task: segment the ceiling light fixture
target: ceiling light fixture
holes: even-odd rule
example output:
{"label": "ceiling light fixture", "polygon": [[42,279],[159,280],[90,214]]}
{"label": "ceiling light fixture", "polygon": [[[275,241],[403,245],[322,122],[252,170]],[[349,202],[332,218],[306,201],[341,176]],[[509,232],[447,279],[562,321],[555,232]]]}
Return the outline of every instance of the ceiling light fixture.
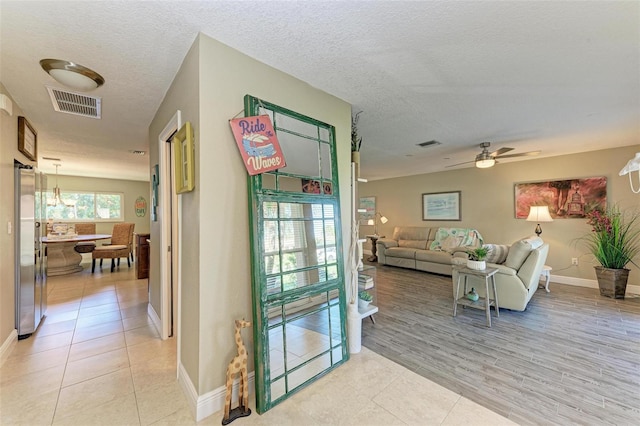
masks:
{"label": "ceiling light fixture", "polygon": [[480,159],[479,161],[477,158],[475,164],[477,168],[489,168],[495,165],[495,159],[491,158],[487,158],[489,159]]}
{"label": "ceiling light fixture", "polygon": [[88,91],[96,89],[105,83],[104,78],[96,72],[79,64],[68,61],[56,59],[41,59],[40,64],[44,71],[61,84],[79,91]]}
{"label": "ceiling light fixture", "polygon": [[493,155],[483,146],[483,152],[477,155],[475,159],[475,166],[478,168],[489,168],[495,165],[496,161]]}

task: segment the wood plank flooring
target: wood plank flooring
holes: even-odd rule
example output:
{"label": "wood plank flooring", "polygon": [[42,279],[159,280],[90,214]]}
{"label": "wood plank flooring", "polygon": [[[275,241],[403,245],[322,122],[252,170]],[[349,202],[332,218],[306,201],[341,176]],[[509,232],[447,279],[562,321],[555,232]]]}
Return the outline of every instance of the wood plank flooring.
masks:
{"label": "wood plank flooring", "polygon": [[363,321],[363,345],[381,355],[520,424],[527,425],[568,424],[603,425],[640,425],[640,297],[617,300],[601,297],[596,289],[550,284],[551,294],[539,289],[523,313],[502,309],[498,319],[492,311],[492,328],[486,328],[485,311],[459,308],[457,318],[452,316],[453,302],[451,277],[387,266],[377,266],[376,290],[379,309],[375,323]]}

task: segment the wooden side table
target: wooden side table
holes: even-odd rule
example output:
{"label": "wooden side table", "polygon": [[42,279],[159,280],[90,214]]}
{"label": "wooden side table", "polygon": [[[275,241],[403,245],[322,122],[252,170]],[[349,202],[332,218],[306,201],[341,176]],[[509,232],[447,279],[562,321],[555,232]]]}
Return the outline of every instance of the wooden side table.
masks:
{"label": "wooden side table", "polygon": [[377,248],[376,244],[378,239],[380,238],[384,238],[384,236],[381,236],[373,234],[371,235],[367,235],[364,237],[371,239],[372,249],[371,248],[372,255],[366,259],[371,262],[375,262],[378,260],[377,253]]}
{"label": "wooden side table", "polygon": [[[457,316],[457,305],[466,306],[477,309],[484,309],[486,313],[487,326],[491,328],[491,321],[490,308],[492,305],[495,307],[496,317],[499,317],[499,308],[495,280],[495,275],[499,269],[495,268],[487,268],[483,270],[475,270],[466,267],[457,269],[458,275],[456,294],[454,305],[453,316]],[[466,298],[467,290],[467,278],[470,276],[476,276],[483,277],[485,281],[485,293],[486,297],[480,297],[476,302]],[[462,296],[459,294],[461,278],[464,278],[464,292]],[[490,279],[493,288],[494,298],[490,299],[489,284]]]}

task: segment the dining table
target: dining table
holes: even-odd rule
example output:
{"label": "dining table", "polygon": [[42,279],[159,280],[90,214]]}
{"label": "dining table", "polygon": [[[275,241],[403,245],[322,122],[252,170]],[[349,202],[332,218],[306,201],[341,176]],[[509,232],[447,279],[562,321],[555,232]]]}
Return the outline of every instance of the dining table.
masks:
{"label": "dining table", "polygon": [[83,267],[80,264],[82,260],[81,254],[77,253],[74,248],[78,242],[84,242],[108,239],[112,237],[110,234],[82,234],[84,235],[66,236],[49,236],[41,238],[41,242],[47,245],[47,276],[54,276],[70,274],[82,271]]}

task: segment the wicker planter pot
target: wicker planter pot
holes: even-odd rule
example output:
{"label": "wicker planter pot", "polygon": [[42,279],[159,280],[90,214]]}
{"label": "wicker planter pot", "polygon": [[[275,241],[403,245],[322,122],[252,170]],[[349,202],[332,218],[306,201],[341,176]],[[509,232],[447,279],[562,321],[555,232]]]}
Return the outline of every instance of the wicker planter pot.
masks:
{"label": "wicker planter pot", "polygon": [[624,299],[626,290],[629,272],[629,269],[612,269],[599,266],[595,267],[597,279],[601,296],[603,296],[618,299]]}

